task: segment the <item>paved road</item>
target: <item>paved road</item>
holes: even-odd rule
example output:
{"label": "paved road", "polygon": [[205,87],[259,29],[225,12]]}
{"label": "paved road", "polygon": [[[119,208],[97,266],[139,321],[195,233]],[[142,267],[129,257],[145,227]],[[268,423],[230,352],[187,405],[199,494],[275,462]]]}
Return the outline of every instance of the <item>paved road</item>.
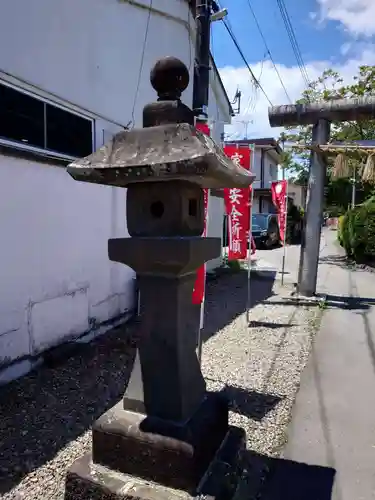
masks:
{"label": "paved road", "polygon": [[289,430],[289,440],[284,452],[284,458],[336,469],[336,478],[332,500],[375,500],[375,274],[365,271],[348,269],[343,262],[342,254],[334,242],[335,232],[325,231],[325,245],[321,253],[319,272],[318,291],[328,294],[327,309],[324,313],[321,326],[308,364],[303,374],[300,389],[293,412],[293,418]]}
{"label": "paved road", "polygon": [[[277,278],[280,279],[282,271],[282,263],[284,252],[284,247],[280,247],[269,250],[258,249],[253,260],[253,269],[262,272],[266,272],[268,270],[277,272]],[[285,262],[284,281],[287,283],[296,283],[298,279],[298,270],[300,255],[300,245],[287,245],[285,249]],[[326,245],[325,236],[326,232],[322,235],[320,252],[323,252]]]}

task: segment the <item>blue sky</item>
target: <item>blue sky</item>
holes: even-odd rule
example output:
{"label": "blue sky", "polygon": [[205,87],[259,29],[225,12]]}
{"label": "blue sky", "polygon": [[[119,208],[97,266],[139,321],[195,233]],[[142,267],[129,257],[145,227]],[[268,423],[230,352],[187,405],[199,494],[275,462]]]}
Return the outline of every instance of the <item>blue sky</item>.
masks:
{"label": "blue sky", "polygon": [[[316,0],[284,0],[302,53],[306,62],[310,60],[326,59],[328,54],[341,60],[340,47],[349,40],[350,36],[340,27],[340,23],[336,22],[325,23],[325,26],[319,26],[317,21],[310,18],[309,13],[317,10]],[[276,0],[250,0],[269,47],[275,61],[288,65],[294,65],[296,61],[288,38]],[[265,50],[264,44],[255,25],[247,0],[227,0],[220,3],[229,9],[229,18],[232,26],[249,62],[256,62],[263,58]],[[242,65],[240,58],[236,53],[236,49],[228,41],[228,37],[221,23],[215,23],[213,27],[214,47],[217,62],[220,67],[230,64]]]}
{"label": "blue sky", "polygon": [[[325,69],[330,67],[339,71],[347,81],[352,78],[360,64],[375,64],[375,0],[284,0],[289,14],[310,79],[315,79]],[[267,101],[251,84],[249,74],[222,23],[218,22],[212,25],[213,53],[229,95],[233,96],[238,85],[244,95],[242,114],[227,131],[240,137],[244,132],[244,125],[239,121],[249,121],[248,135],[252,137],[270,135],[277,136],[279,131],[271,130],[268,125],[267,114]],[[270,60],[265,58],[266,48],[253,19],[247,0],[221,0],[220,5],[227,8],[229,12],[228,18],[242,49],[256,76],[260,77],[260,81],[273,104],[286,104],[287,100]],[[277,65],[287,89],[293,100],[299,97],[304,85],[276,0],[250,0],[274,60]]]}

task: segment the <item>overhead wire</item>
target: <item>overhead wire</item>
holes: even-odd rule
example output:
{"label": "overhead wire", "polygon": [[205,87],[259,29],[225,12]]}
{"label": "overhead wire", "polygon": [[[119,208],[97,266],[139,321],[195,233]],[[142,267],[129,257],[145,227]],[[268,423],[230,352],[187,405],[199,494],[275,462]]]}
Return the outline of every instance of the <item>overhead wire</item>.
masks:
{"label": "overhead wire", "polygon": [[153,4],[153,0],[150,1],[148,8],[148,17],[147,17],[145,33],[143,43],[139,70],[134,98],[131,117],[132,119],[132,127],[136,126],[135,125],[135,109],[138,97],[142,73],[143,69],[145,54],[149,30]]}
{"label": "overhead wire", "polygon": [[187,28],[189,52],[189,67],[188,65],[189,75],[192,65],[192,49],[191,30],[191,22],[192,18],[191,13],[191,8],[189,4],[188,9],[188,13],[187,24],[188,24]]}
{"label": "overhead wire", "polygon": [[292,105],[292,101],[284,83],[282,79],[279,71],[276,65],[270,50],[263,32],[260,25],[253,8],[251,4],[250,0],[247,0],[247,3],[256,25],[264,44],[268,55],[276,73],[285,93],[286,97]]}
{"label": "overhead wire", "polygon": [[262,86],[254,74],[240,46],[238,41],[235,36],[233,30],[229,24],[227,19],[223,19],[223,23],[235,46],[249,72],[254,83],[256,87],[256,88],[260,89],[270,105],[270,106],[274,106],[273,105],[267,94]]}
{"label": "overhead wire", "polygon": [[[250,115],[254,113],[256,108],[258,93],[258,89],[252,80],[251,84],[252,86],[252,93],[250,93],[245,109],[245,111],[240,115],[245,116]],[[263,72],[264,67],[264,63],[267,57],[267,53],[265,53],[262,60],[259,75],[256,80],[260,83]],[[237,131],[231,134],[227,134],[226,140],[233,140],[237,138],[241,134]],[[240,123],[244,124],[244,121],[234,120],[233,124]],[[247,123],[254,123],[250,119]]]}
{"label": "overhead wire", "polygon": [[265,53],[262,60],[261,64],[260,73],[258,77],[258,80],[260,83],[262,75],[263,74],[264,64],[268,54],[266,53]]}
{"label": "overhead wire", "polygon": [[304,63],[298,42],[296,38],[295,32],[286,6],[284,0],[277,0],[277,3],[285,26],[287,33],[289,39],[301,73],[303,79],[307,87],[311,86],[310,85],[310,81],[305,64]]}
{"label": "overhead wire", "polygon": [[[253,95],[250,96],[247,105],[245,109],[244,115],[253,113],[254,112],[256,107],[258,94],[258,90],[256,86],[255,85],[253,86],[254,92],[254,98],[253,100]],[[260,70],[259,75],[257,79],[261,84],[262,73],[263,75],[264,64],[267,57],[267,52],[263,57]]]}

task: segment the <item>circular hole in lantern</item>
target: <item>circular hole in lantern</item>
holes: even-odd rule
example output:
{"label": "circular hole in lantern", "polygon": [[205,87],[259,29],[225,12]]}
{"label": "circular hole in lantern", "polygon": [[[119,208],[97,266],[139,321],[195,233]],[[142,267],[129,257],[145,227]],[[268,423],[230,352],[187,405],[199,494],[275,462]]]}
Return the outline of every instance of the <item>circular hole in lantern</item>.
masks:
{"label": "circular hole in lantern", "polygon": [[194,217],[198,216],[197,215],[198,209],[198,204],[196,199],[192,198],[193,199],[189,199],[188,210],[189,216]]}
{"label": "circular hole in lantern", "polygon": [[151,215],[155,218],[160,218],[163,216],[164,212],[164,204],[160,201],[153,201],[155,202],[151,203],[150,208]]}

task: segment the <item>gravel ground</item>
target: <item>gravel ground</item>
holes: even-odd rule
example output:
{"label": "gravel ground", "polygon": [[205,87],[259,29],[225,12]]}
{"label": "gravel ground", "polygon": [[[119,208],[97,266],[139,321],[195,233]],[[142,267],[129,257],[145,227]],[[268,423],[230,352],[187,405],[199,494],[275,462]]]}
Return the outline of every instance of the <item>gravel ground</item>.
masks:
{"label": "gravel ground", "polygon": [[[43,368],[18,381],[0,389],[0,497],[4,500],[62,500],[66,470],[73,461],[90,449],[91,441],[90,427],[96,418],[121,399],[132,362],[136,340],[135,327],[130,323],[124,328],[118,328],[89,345],[83,346],[75,356],[55,367]],[[246,428],[248,439],[248,447],[256,452],[277,457],[285,441],[287,428],[295,395],[298,389],[301,372],[307,360],[313,336],[315,311],[288,302],[283,298],[290,295],[290,291],[269,279],[252,279],[252,292],[251,327],[247,327],[245,310],[247,281],[245,272],[230,276],[223,276],[208,283],[203,355],[203,369],[209,389],[224,389],[232,402],[231,423]]]}

